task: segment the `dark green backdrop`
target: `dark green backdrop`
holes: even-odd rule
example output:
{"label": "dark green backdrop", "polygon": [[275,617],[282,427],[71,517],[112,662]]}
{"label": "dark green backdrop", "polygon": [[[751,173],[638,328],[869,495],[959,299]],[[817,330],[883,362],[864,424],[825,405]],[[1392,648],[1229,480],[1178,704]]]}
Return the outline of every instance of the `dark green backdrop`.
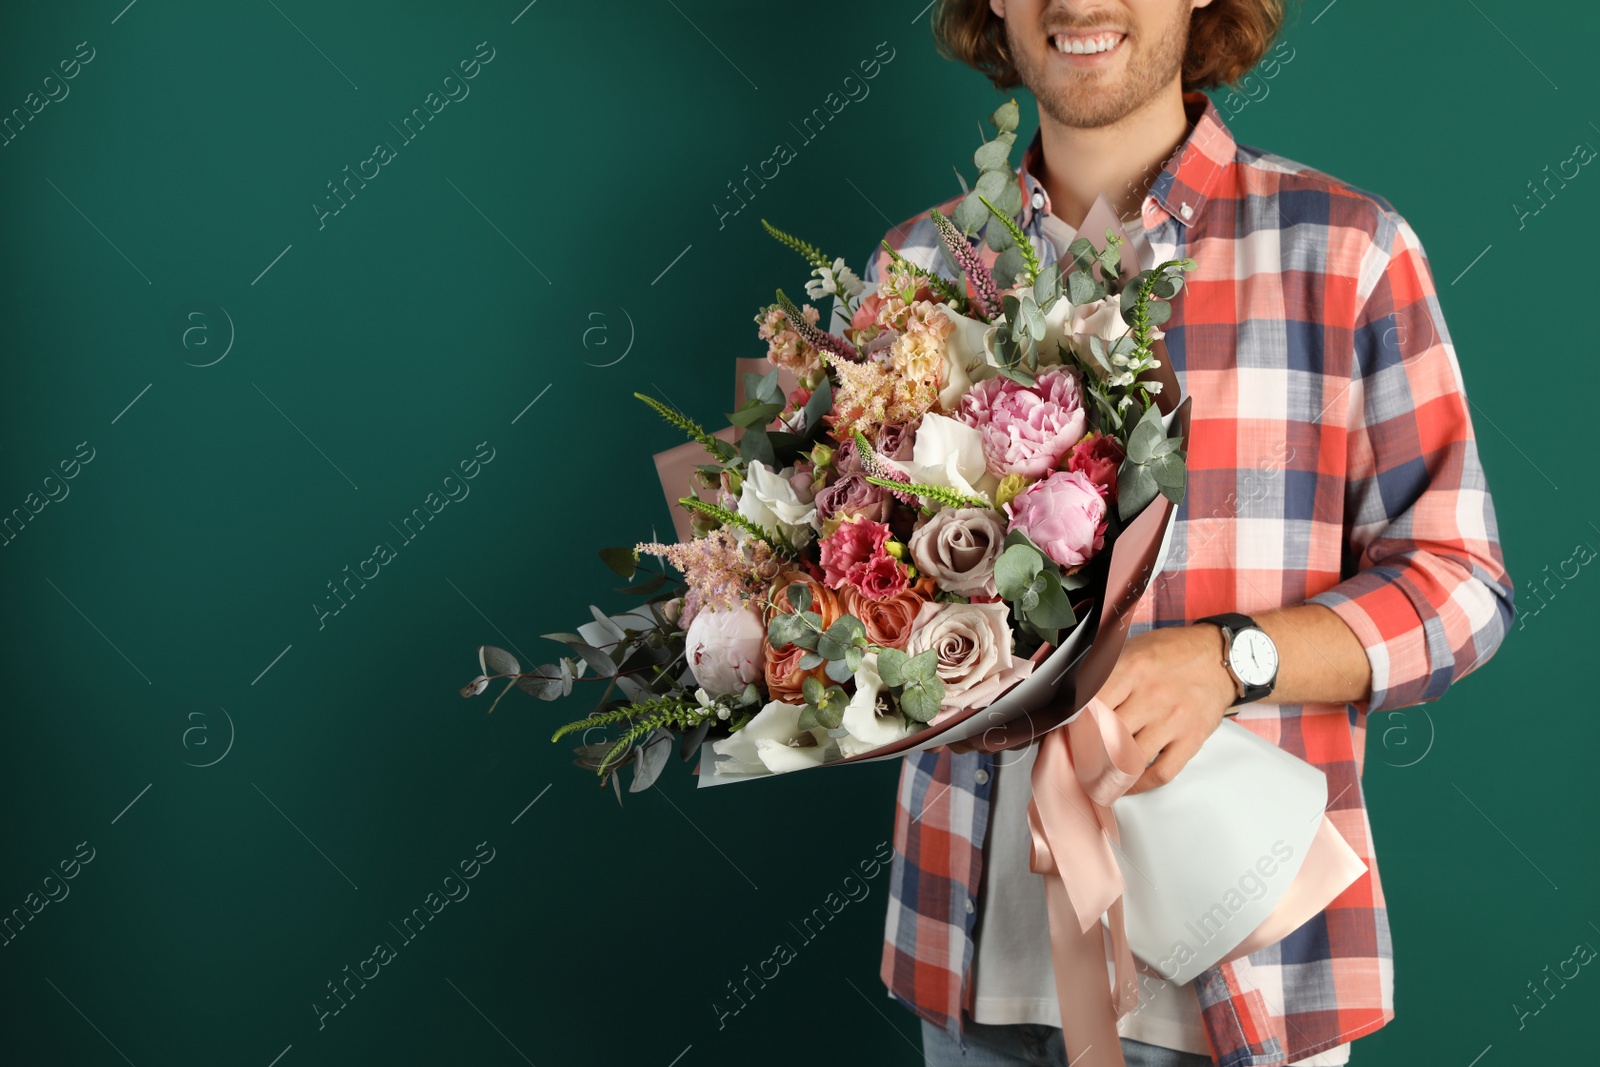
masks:
{"label": "dark green backdrop", "polygon": [[[591,551],[668,527],[648,453],[676,442],[628,394],[657,389],[705,420],[724,410],[731,358],[760,354],[750,317],[777,284],[800,289],[801,263],[760,233],[763,215],[860,265],[886,226],[950,195],[999,93],[934,53],[923,3],[483,2],[10,3],[0,50],[0,114],[19,108],[0,153],[4,246],[3,513],[55,496],[0,548],[6,660],[0,912],[49,902],[0,949],[0,1062],[24,1064],[628,1063],[918,1063],[916,1021],[884,998],[876,973],[887,879],[882,873],[743,1012],[719,1020],[713,1004],[891,835],[895,762],[698,793],[684,766],[621,809],[547,739],[579,707],[460,700],[483,640],[540,654],[540,633],[573,626],[612,584]],[[1293,58],[1224,110],[1237,136],[1386,195],[1424,239],[1468,384],[1524,622],[1493,663],[1432,707],[1374,718],[1366,780],[1397,950],[1398,1020],[1356,1047],[1361,1065],[1578,1062],[1591,1037],[1600,978],[1584,969],[1538,1011],[1528,991],[1585,942],[1598,946],[1593,645],[1595,505],[1591,270],[1600,179],[1588,166],[1535,216],[1527,185],[1600,138],[1591,4],[1312,2],[1285,31]],[[803,147],[791,128],[866,58],[890,54],[869,91]],[[719,217],[727,185],[789,140],[799,153],[741,214]],[[387,939],[398,953],[340,1014],[317,1018],[328,988]],[[395,127],[477,52],[476,74],[410,142]],[[337,615],[328,588],[384,540],[399,551]],[[390,525],[445,491],[460,493],[409,543]],[[394,927],[449,886],[457,897],[411,942]],[[378,173],[344,205],[327,188],[348,167]],[[477,451],[491,458],[469,483],[444,480]],[[475,851],[492,857],[469,882],[445,881]],[[381,140],[395,157],[366,165]]]}

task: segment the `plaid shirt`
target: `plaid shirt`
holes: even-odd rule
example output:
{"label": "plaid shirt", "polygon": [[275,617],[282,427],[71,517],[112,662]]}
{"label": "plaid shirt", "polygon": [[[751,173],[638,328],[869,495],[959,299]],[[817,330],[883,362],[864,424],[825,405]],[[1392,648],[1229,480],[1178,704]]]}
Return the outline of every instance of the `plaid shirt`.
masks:
{"label": "plaid shirt", "polygon": [[[1177,516],[1170,560],[1138,607],[1131,633],[1229,611],[1253,613],[1310,601],[1328,606],[1351,627],[1367,651],[1372,671],[1371,699],[1357,705],[1248,705],[1237,721],[1326,773],[1329,817],[1369,869],[1321,914],[1275,945],[1203,973],[1195,982],[1214,1059],[1223,1066],[1285,1064],[1369,1034],[1393,1018],[1391,939],[1360,776],[1368,714],[1435,699],[1494,652],[1513,618],[1512,596],[1457,363],[1419,237],[1387,201],[1290,160],[1235,142],[1205,93],[1184,94],[1192,130],[1144,197],[1141,220],[1158,262],[1188,256],[1197,262],[1176,302],[1164,339],[1174,370],[1193,401],[1188,490]],[[971,1008],[975,925],[995,755],[938,750],[905,756],[898,792],[894,857],[881,975],[892,996],[964,1043],[962,1010]],[[1050,199],[1035,176],[1041,146],[1036,134],[1022,162],[1023,227],[1046,265],[1057,258],[1039,226]],[[885,234],[889,245],[919,265],[953,276],[926,212]],[[862,276],[874,285],[889,259],[879,245]]]}

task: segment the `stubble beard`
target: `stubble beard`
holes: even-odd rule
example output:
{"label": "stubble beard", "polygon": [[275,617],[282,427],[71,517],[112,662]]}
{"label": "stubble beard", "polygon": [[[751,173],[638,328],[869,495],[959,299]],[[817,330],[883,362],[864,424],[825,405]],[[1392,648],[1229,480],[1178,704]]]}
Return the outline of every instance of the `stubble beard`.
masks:
{"label": "stubble beard", "polygon": [[[1041,65],[1019,46],[1010,23],[1006,24],[1008,51],[1024,84],[1033,92],[1041,110],[1060,125],[1072,128],[1095,128],[1114,124],[1145,105],[1180,74],[1187,46],[1188,18],[1179,18],[1173,32],[1156,36],[1149,50],[1135,51],[1113,86],[1103,86],[1103,72],[1089,72],[1077,79],[1049,78],[1047,68],[1054,62],[1046,55]],[[1135,43],[1131,35],[1121,44],[1124,49]],[[1098,84],[1092,91],[1085,88],[1092,83]]]}

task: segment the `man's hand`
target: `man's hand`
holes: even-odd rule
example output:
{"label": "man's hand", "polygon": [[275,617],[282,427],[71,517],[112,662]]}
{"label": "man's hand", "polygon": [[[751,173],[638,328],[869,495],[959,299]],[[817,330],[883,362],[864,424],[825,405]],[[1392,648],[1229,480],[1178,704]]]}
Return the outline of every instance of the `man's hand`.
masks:
{"label": "man's hand", "polygon": [[1220,627],[1205,623],[1147,631],[1130,638],[1099,696],[1129,728],[1148,766],[1128,794],[1139,793],[1171,781],[1196,753],[1219,725],[1238,693],[1223,663],[1224,644]]}

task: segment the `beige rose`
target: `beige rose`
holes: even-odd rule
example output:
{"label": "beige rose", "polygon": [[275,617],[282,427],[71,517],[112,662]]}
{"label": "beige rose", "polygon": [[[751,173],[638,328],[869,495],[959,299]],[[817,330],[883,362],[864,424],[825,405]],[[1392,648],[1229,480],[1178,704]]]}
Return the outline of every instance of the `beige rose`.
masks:
{"label": "beige rose", "polygon": [[912,657],[933,648],[937,655],[937,674],[946,686],[940,714],[933,721],[934,725],[953,710],[986,706],[1032,671],[1032,662],[1015,658],[1012,651],[1013,638],[1008,621],[1009,607],[1003,602],[985,603],[928,603],[920,612],[905,651]]}
{"label": "beige rose", "polygon": [[943,591],[962,596],[995,596],[997,591],[994,580],[994,564],[1004,547],[1006,528],[998,513],[992,509],[966,508],[945,508],[934,514],[911,535],[908,546],[918,569],[933,579]]}

